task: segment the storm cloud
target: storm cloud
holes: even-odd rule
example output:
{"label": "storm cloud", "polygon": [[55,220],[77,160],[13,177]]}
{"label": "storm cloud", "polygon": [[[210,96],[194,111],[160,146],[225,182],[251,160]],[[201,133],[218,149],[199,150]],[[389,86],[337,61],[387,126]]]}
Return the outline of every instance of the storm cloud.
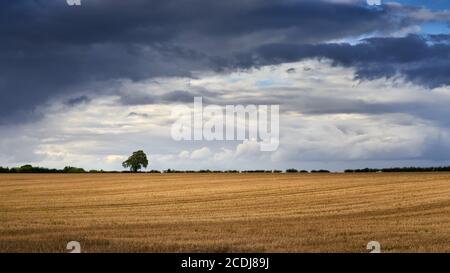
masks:
{"label": "storm cloud", "polygon": [[287,44],[271,44],[262,46],[247,54],[242,56],[241,60],[247,60],[251,57],[252,61],[248,64],[242,63],[242,65],[253,66],[254,64],[267,65],[278,63],[293,62],[311,58],[324,58],[332,60],[335,65],[349,66],[357,68],[356,79],[364,79],[390,78],[397,76],[404,76],[408,80],[424,86],[432,88],[449,85],[450,81],[450,45],[446,36],[438,36],[424,37],[417,35],[408,35],[407,37],[395,38],[391,37],[362,39],[356,46],[346,43],[333,43],[309,45]]}
{"label": "storm cloud", "polygon": [[[418,37],[398,38],[378,38],[390,40],[365,39],[361,45],[329,44],[330,41],[373,34],[386,35],[434,18],[432,12],[420,13],[421,9],[401,6],[397,4],[373,8],[368,6],[362,1],[294,1],[288,0],[212,1],[190,0],[182,1],[166,0],[154,1],[134,0],[124,1],[116,0],[106,1],[96,0],[84,1],[81,7],[68,7],[64,1],[7,0],[0,3],[0,107],[0,123],[16,122],[30,116],[35,118],[35,108],[53,98],[75,95],[87,90],[94,95],[105,91],[91,86],[96,83],[126,79],[137,81],[158,77],[191,77],[193,71],[220,71],[249,68],[312,57],[324,57],[334,59],[337,64],[358,66],[358,77],[363,78],[383,77],[402,72],[411,80],[424,82],[433,87],[448,83],[447,45],[442,44],[430,46]],[[182,101],[186,99],[183,93],[177,92],[181,97],[176,97],[175,90],[168,90],[167,98]],[[444,12],[435,16],[444,21],[448,18]],[[430,60],[439,59],[431,67]]]}

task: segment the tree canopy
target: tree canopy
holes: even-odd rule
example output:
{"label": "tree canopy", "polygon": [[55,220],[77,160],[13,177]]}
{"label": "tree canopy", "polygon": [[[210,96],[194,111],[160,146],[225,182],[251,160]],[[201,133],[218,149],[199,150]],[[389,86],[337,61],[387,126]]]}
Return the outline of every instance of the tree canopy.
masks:
{"label": "tree canopy", "polygon": [[134,152],[127,160],[122,163],[123,168],[129,168],[131,172],[136,172],[140,170],[142,168],[147,168],[148,164],[148,160],[146,154],[141,150]]}

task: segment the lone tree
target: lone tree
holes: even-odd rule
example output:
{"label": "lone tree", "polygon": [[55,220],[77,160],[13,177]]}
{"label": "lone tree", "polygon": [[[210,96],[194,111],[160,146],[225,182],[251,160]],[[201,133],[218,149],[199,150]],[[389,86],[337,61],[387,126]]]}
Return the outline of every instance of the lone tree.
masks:
{"label": "lone tree", "polygon": [[148,164],[148,160],[146,154],[141,150],[134,152],[127,160],[122,163],[123,168],[129,168],[131,172],[135,172],[139,171],[142,167],[147,168]]}

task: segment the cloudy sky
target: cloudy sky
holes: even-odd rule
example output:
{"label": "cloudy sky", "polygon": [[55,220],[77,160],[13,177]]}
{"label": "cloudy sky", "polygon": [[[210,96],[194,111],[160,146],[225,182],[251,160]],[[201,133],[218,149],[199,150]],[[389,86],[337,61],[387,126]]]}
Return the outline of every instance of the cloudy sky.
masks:
{"label": "cloudy sky", "polygon": [[[346,168],[374,167],[450,165],[450,2],[446,0],[410,0],[384,1],[381,6],[369,6],[365,0],[235,0],[220,1],[198,0],[82,0],[82,6],[69,7],[64,0],[2,0],[0,7],[0,166],[11,166],[29,164],[58,168],[71,165],[92,169],[122,170],[121,163],[132,151],[143,149],[150,157],[150,169],[284,169],[289,168],[342,170]],[[280,147],[274,152],[261,152],[256,141],[174,141],[171,136],[172,110],[178,104],[192,106],[194,96],[202,96],[206,104],[280,104]]]}

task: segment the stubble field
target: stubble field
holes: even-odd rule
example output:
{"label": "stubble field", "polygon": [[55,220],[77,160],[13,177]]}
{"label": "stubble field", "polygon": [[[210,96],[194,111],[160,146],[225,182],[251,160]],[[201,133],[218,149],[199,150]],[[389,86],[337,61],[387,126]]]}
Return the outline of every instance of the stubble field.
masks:
{"label": "stubble field", "polygon": [[66,245],[68,241],[80,241],[83,252],[366,252],[367,243],[374,240],[380,242],[382,252],[450,252],[450,173],[379,173],[373,174],[67,174],[10,174],[0,175],[0,252],[67,252]]}

